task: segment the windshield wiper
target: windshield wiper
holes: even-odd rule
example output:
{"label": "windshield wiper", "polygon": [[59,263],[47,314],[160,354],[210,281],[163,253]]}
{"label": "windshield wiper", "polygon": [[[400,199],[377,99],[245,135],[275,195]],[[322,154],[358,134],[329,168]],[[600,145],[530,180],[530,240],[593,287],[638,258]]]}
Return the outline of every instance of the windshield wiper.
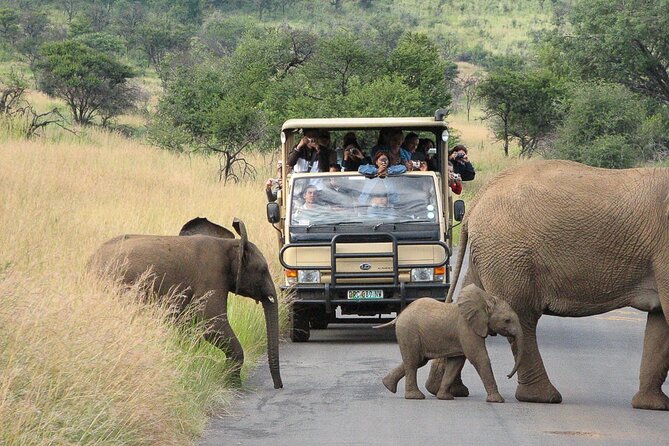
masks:
{"label": "windshield wiper", "polygon": [[373,226],[373,230],[377,230],[380,226],[385,225],[394,225],[398,224],[415,223],[435,223],[431,220],[421,219],[417,219],[413,220],[390,221],[380,222]]}
{"label": "windshield wiper", "polygon": [[365,222],[359,221],[346,221],[342,222],[335,223],[333,224],[339,226],[342,225],[347,225],[358,224],[362,224]]}
{"label": "windshield wiper", "polygon": [[413,219],[411,220],[405,220],[393,222],[391,222],[397,224],[414,223],[434,223],[433,220],[427,219]]}

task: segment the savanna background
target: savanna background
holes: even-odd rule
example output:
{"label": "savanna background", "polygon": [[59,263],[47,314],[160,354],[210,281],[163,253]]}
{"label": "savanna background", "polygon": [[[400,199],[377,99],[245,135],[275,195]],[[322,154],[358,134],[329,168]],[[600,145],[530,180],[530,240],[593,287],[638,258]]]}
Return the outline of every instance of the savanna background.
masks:
{"label": "savanna background", "polygon": [[[225,355],[200,340],[201,327],[195,321],[177,326],[164,320],[168,309],[140,304],[136,291],[101,282],[85,273],[86,258],[105,240],[122,233],[177,234],[182,224],[199,215],[229,227],[234,216],[242,219],[279,280],[275,233],[265,219],[264,181],[274,173],[280,125],[285,119],[303,117],[432,115],[437,108],[448,108],[453,140],[466,144],[477,170],[476,180],[465,184],[464,199],[469,200],[487,179],[504,168],[520,168],[531,157],[571,159],[602,167],[666,166],[669,143],[669,39],[669,0],[630,2],[611,0],[422,1],[360,0],[287,1],[163,0],[1,0],[0,5],[0,335],[0,443],[8,445],[77,444],[193,444],[210,416],[223,414],[235,391],[228,386]],[[247,355],[243,377],[264,351],[264,326],[261,309],[246,299],[233,298],[229,316]]]}

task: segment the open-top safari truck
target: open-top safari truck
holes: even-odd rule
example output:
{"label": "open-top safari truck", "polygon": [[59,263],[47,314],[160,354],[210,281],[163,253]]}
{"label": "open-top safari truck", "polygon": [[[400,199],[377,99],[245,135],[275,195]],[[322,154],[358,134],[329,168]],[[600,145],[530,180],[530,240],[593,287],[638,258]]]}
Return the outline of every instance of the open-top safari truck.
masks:
{"label": "open-top safari truck", "polygon": [[[448,129],[441,109],[432,117],[406,118],[366,118],[298,119],[286,121],[282,128],[282,188],[275,202],[267,203],[268,219],[277,231],[280,247],[279,258],[285,272],[285,280],[280,289],[292,294],[291,325],[290,335],[293,341],[302,342],[309,340],[310,328],[326,328],[329,323],[378,322],[394,312],[400,312],[408,303],[421,297],[430,297],[444,301],[450,284],[449,258],[452,245],[452,229],[455,221],[460,221],[464,213],[464,203],[460,200],[453,203],[448,181],[447,154]],[[413,171],[394,176],[369,178],[357,172],[292,173],[286,167],[287,157],[307,129],[329,130],[335,148],[346,132],[354,131],[359,138],[367,142],[367,151],[373,145],[380,130],[385,128],[399,128],[405,133],[414,132],[435,142],[435,148],[429,152],[437,171]],[[307,188],[318,191],[319,207],[307,210],[303,202]],[[355,319],[349,315],[374,316]]]}

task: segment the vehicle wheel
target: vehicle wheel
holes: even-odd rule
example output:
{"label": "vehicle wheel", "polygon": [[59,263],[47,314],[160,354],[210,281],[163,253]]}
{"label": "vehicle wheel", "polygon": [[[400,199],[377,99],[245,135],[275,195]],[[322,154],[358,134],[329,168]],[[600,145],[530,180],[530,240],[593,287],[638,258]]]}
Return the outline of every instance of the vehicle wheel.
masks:
{"label": "vehicle wheel", "polygon": [[306,314],[298,309],[293,308],[291,311],[291,322],[290,337],[293,342],[305,342],[309,340],[310,334],[309,320],[307,314]]}
{"label": "vehicle wheel", "polygon": [[312,315],[312,317],[310,321],[310,325],[312,329],[325,329],[328,327],[330,320],[329,315],[323,311],[324,312],[318,312]]}

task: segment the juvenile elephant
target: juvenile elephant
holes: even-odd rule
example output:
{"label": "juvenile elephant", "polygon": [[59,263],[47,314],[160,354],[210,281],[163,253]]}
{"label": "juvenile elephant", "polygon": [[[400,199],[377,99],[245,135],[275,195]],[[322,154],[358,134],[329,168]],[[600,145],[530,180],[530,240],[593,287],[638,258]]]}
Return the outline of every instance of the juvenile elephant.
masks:
{"label": "juvenile elephant", "polygon": [[[418,389],[416,375],[417,369],[426,364],[428,360],[436,358],[445,358],[445,372],[436,396],[440,399],[454,399],[450,389],[467,359],[473,364],[482,380],[486,390],[488,402],[505,402],[498,391],[485,344],[485,339],[488,334],[501,334],[507,337],[511,343],[522,342],[522,331],[518,317],[507,303],[497,299],[474,285],[469,285],[463,289],[457,304],[445,303],[429,298],[418,299],[410,305],[394,320],[378,327],[396,325],[396,334],[403,362],[384,377],[383,383],[392,393],[396,393],[398,381],[406,375],[405,384],[405,399],[425,399],[424,394]],[[522,352],[522,347],[516,350],[515,366],[508,376],[510,378],[516,371]]]}
{"label": "juvenile elephant", "polygon": [[[669,410],[669,398],[662,391],[669,367],[669,168],[653,168],[613,170],[589,167],[569,161],[535,161],[501,174],[489,182],[480,192],[468,212],[462,228],[459,260],[454,272],[454,279],[447,300],[451,302],[457,282],[472,283],[508,302],[519,316],[524,334],[525,353],[519,364],[516,398],[521,401],[559,403],[563,398],[550,381],[543,364],[536,341],[536,325],[542,314],[570,317],[590,316],[629,306],[648,312],[640,374],[639,390],[632,400],[633,408]],[[468,272],[461,271],[466,249],[470,259]]]}
{"label": "juvenile elephant", "polygon": [[[206,339],[225,352],[235,366],[235,375],[237,379],[244,359],[243,349],[228,320],[227,305],[229,291],[254,299],[263,305],[267,334],[267,346],[269,367],[275,388],[282,388],[279,366],[279,349],[278,298],[266,260],[258,248],[248,240],[244,224],[239,219],[234,219],[233,226],[241,239],[195,234],[198,228],[208,233],[212,230],[224,235],[231,232],[204,219],[195,219],[185,225],[191,228],[190,236],[122,235],[107,241],[94,253],[89,261],[89,268],[103,274],[117,271],[125,283],[137,282],[149,269],[154,279],[154,293],[159,296],[172,295],[175,290],[179,291],[178,311],[184,311],[189,304],[204,297],[203,316],[207,322]],[[224,231],[217,230],[212,226],[217,226]]]}

